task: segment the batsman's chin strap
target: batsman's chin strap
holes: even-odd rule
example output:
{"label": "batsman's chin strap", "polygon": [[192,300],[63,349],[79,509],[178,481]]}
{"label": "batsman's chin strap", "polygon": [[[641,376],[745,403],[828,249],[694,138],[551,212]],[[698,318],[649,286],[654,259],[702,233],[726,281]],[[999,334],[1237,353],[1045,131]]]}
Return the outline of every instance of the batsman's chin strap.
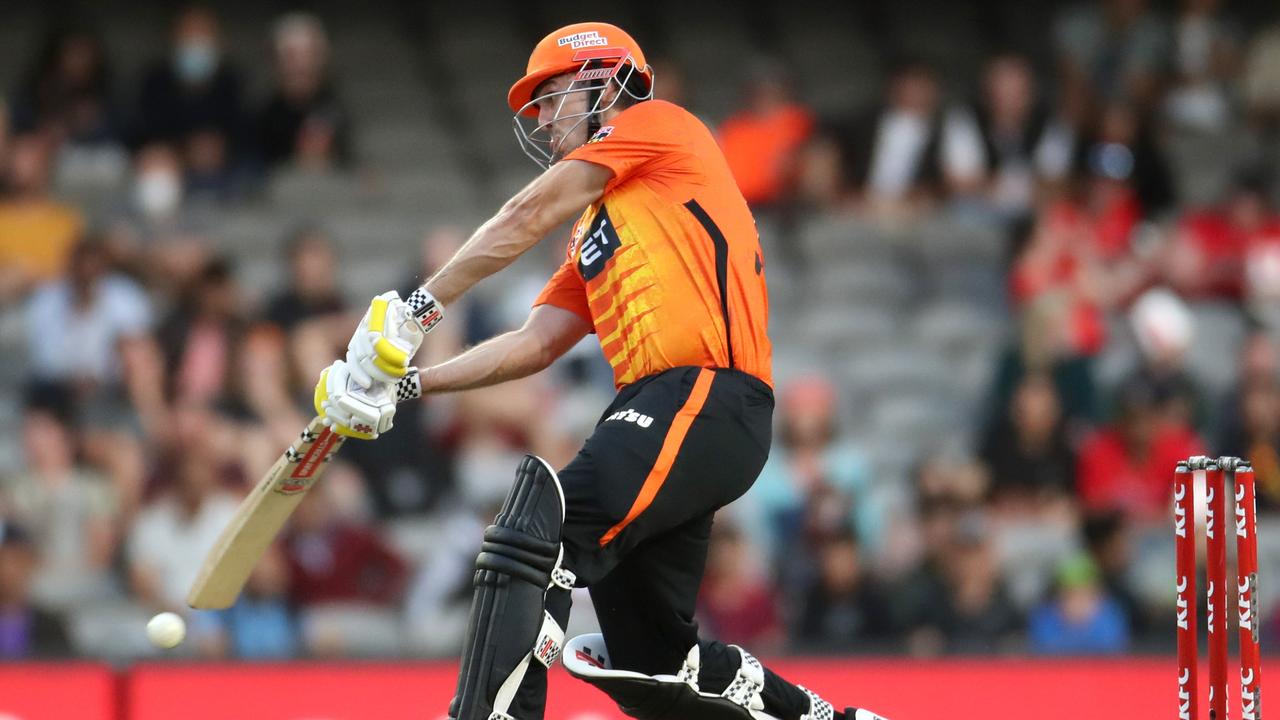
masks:
{"label": "batsman's chin strap", "polygon": [[[601,128],[600,112],[598,106],[603,90],[610,81],[606,79],[595,83],[588,89],[588,106],[590,110],[587,120],[587,139],[593,138]],[[596,69],[605,67],[601,60],[594,60],[587,63],[586,69]]]}

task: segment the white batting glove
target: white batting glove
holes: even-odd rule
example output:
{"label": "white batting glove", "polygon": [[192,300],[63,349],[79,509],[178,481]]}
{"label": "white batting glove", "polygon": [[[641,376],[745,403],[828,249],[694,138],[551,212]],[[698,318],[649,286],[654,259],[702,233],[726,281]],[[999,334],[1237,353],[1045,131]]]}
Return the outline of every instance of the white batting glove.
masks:
{"label": "white batting glove", "polygon": [[342,436],[360,439],[374,439],[392,428],[397,402],[418,397],[421,393],[417,368],[408,368],[405,377],[395,384],[374,383],[367,390],[356,383],[350,372],[350,365],[339,359],[323,371],[314,390],[313,401],[316,412],[326,425]]}
{"label": "white batting glove", "polygon": [[369,388],[374,382],[393,383],[404,376],[425,335],[443,316],[441,307],[425,289],[420,288],[403,301],[395,291],[389,291],[375,297],[350,341],[346,357],[351,375],[362,388]]}

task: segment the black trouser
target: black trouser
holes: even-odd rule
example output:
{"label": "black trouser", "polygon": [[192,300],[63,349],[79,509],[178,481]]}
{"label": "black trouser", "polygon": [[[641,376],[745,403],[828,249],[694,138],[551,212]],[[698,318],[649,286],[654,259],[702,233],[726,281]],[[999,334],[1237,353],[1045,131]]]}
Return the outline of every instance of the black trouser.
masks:
{"label": "black trouser", "polygon": [[[753,484],[767,457],[771,440],[773,393],[762,381],[739,371],[680,367],[645,378],[621,390],[576,458],[559,473],[567,507],[563,535],[565,567],[577,574],[579,585],[588,587],[614,668],[651,674],[676,674],[694,643],[701,643],[701,688],[707,692],[722,692],[738,669],[738,653],[719,642],[699,641],[694,613],[715,511],[741,496]],[[765,710],[778,717],[793,720],[809,709],[807,696],[772,673],[766,671]],[[511,712],[519,720],[536,720],[544,717],[545,669],[533,662]],[[547,594],[547,608],[563,628],[570,610],[570,593],[554,586]]]}

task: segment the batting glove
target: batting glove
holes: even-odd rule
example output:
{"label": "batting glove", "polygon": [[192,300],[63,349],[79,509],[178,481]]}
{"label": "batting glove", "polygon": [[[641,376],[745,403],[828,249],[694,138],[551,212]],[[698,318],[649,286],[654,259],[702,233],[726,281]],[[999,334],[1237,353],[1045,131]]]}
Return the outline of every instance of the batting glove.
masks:
{"label": "batting glove", "polygon": [[322,418],[324,424],[343,436],[359,439],[375,439],[392,428],[397,402],[419,397],[421,393],[417,368],[407,368],[405,376],[393,385],[374,383],[367,389],[360,386],[352,375],[348,362],[339,359],[322,372],[313,394],[313,402],[317,415]]}

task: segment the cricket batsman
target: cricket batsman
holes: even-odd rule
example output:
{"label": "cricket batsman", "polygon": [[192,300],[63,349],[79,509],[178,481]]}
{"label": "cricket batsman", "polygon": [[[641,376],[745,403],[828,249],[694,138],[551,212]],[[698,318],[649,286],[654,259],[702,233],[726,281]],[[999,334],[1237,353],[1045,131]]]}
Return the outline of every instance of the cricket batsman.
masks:
{"label": "cricket batsman", "polygon": [[[748,491],[770,452],[773,401],[764,265],[754,220],[709,129],[685,109],[653,98],[653,73],[636,41],[614,25],[589,21],[558,29],[538,43],[508,98],[521,148],[547,170],[485,222],[445,266],[405,300],[392,291],[374,298],[345,355],[322,373],[315,395],[317,412],[342,435],[370,440],[391,428],[396,402],[420,394],[451,392],[492,385],[539,372],[593,331],[613,369],[618,393],[575,459],[558,472],[537,456],[524,457],[502,510],[483,536],[457,690],[448,714],[457,720],[542,720],[548,668],[562,655],[568,672],[602,689],[628,714],[642,720],[876,720],[876,714],[851,707],[839,713],[823,698],[774,674],[742,648],[699,638],[694,613],[715,512]],[[561,223],[577,216],[564,261],[539,295],[524,325],[422,371],[409,365],[423,337],[475,283],[507,267]],[[573,587],[589,589],[603,633],[564,640]],[[393,382],[416,377],[420,389],[395,391]]]}

